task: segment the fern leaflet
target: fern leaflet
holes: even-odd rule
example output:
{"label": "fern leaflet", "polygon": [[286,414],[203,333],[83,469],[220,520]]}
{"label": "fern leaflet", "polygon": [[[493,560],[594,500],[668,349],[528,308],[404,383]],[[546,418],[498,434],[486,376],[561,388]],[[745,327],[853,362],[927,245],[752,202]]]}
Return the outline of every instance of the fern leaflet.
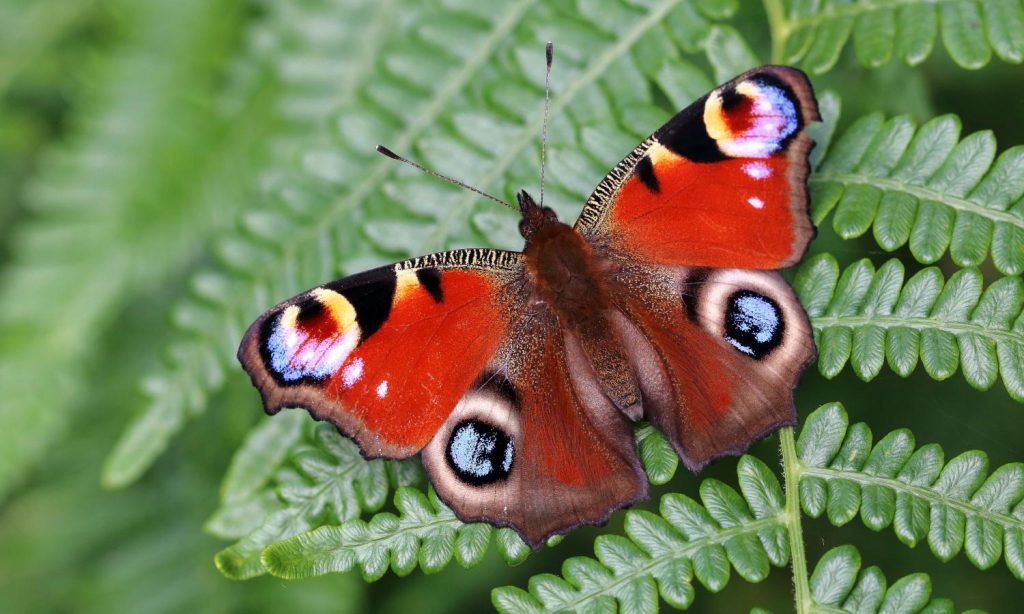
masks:
{"label": "fern leaflet", "polygon": [[860,118],[837,140],[809,180],[812,198],[812,216],[818,224],[834,209],[833,228],[844,238],[859,237],[870,229],[879,245],[890,252],[908,244],[911,252],[919,262],[927,264],[937,261],[947,250],[959,266],[979,266],[990,253],[995,266],[1006,275],[1024,272],[1024,146],[1007,149],[995,160],[996,143],[991,131],[981,131],[960,139],[960,119],[950,115],[933,118],[918,129],[906,115],[886,120],[878,113]]}
{"label": "fern leaflet", "polygon": [[983,570],[995,564],[1003,553],[1008,567],[1015,576],[1024,581],[1024,463],[1010,463],[989,474],[987,457],[982,451],[967,451],[946,462],[942,448],[932,443],[916,449],[913,435],[906,429],[894,430],[872,446],[872,433],[862,422],[850,426],[843,406],[835,402],[821,407],[807,417],[797,444],[800,499],[804,512],[815,518],[824,513],[834,525],[844,525],[859,513],[864,524],[877,532],[892,524],[897,537],[910,547],[926,539],[932,552],[941,560],[949,560],[962,550],[973,564]]}
{"label": "fern leaflet", "polygon": [[856,57],[863,66],[879,67],[895,56],[909,65],[918,65],[929,56],[940,33],[946,49],[955,62],[964,68],[977,69],[987,64],[993,54],[1007,62],[1020,63],[1024,58],[1024,9],[1017,0],[860,0],[853,2],[826,0],[819,2],[804,0],[770,0],[766,3],[772,24],[776,62],[801,64],[813,73],[824,73],[835,65],[842,51],[852,35]]}
{"label": "fern leaflet", "polygon": [[[260,556],[265,547],[324,523],[333,523],[354,518],[363,512],[377,510],[384,504],[391,485],[402,486],[419,481],[419,473],[402,468],[403,463],[363,459],[354,443],[338,434],[333,426],[317,422],[293,449],[287,462],[279,458],[274,462],[277,451],[263,445],[286,444],[296,439],[292,425],[257,431],[237,455],[229,476],[241,476],[237,468],[239,464],[266,463],[262,468],[265,476],[268,467],[275,470],[274,476],[240,486],[229,481],[224,489],[225,497],[222,509],[217,512],[208,527],[226,536],[242,532],[231,521],[240,521],[245,529],[252,520],[240,512],[265,513],[263,520],[236,543],[217,554],[214,561],[223,574],[233,578],[249,578],[265,572]],[[289,418],[299,425],[309,427],[311,423],[298,412]],[[267,502],[265,483],[276,492],[280,502]]]}
{"label": "fern leaflet", "polygon": [[369,522],[354,518],[337,526],[325,526],[274,544],[263,551],[262,560],[270,574],[284,578],[305,578],[331,572],[343,572],[358,566],[365,581],[374,581],[383,576],[390,567],[396,575],[403,576],[418,567],[427,573],[434,573],[446,567],[454,557],[463,568],[479,564],[487,551],[492,535],[496,533],[498,550],[507,562],[514,564],[524,559],[530,550],[511,529],[497,529],[484,523],[464,524],[430,491],[429,498],[417,489],[400,487],[395,494],[394,503],[399,512],[397,516],[387,512],[374,515]]}
{"label": "fern leaflet", "polygon": [[920,361],[930,377],[940,380],[948,378],[960,367],[969,384],[981,390],[989,389],[1000,375],[1010,397],[1024,402],[1024,284],[1019,277],[1005,277],[984,288],[981,273],[976,268],[960,269],[946,281],[938,267],[925,268],[904,282],[904,266],[897,260],[890,260],[877,269],[866,258],[851,265],[840,275],[838,263],[830,254],[821,254],[803,262],[794,285],[813,323],[819,348],[818,368],[824,376],[835,377],[848,362],[862,380],[873,380],[886,361],[899,376],[908,376]]}
{"label": "fern leaflet", "polygon": [[950,600],[941,598],[931,599],[932,585],[930,577],[923,573],[911,574],[899,579],[889,586],[883,573],[876,565],[861,570],[861,555],[853,545],[845,545],[830,549],[824,554],[815,567],[810,580],[812,604],[805,610],[814,614],[839,613],[856,613],[860,614],[889,613],[913,614],[922,613],[935,614],[955,612],[953,604]]}

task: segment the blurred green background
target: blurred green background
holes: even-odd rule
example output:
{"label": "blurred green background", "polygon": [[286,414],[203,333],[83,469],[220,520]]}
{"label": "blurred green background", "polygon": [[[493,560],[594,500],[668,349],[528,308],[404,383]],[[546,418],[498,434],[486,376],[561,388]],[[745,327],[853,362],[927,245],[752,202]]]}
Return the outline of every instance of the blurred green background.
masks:
{"label": "blurred green background", "polygon": [[[573,166],[583,146],[558,118],[568,116],[601,134],[604,108],[590,90],[566,87],[608,54],[626,54],[642,72],[596,75],[602,95],[621,97],[655,79],[666,50],[646,28],[656,29],[686,54],[686,39],[672,39],[673,29],[707,27],[711,17],[683,3],[661,16],[649,2],[518,2],[502,3],[297,0],[0,0],[0,610],[19,612],[479,611],[490,607],[489,589],[558,569],[569,555],[591,553],[595,535],[621,531],[621,513],[606,529],[586,528],[513,568],[493,553],[480,567],[364,583],[355,572],[293,583],[265,576],[243,582],[227,580],[214,568],[213,555],[230,543],[203,532],[231,457],[262,413],[257,396],[231,358],[240,328],[274,302],[330,277],[444,245],[517,244],[513,222],[458,194],[378,161],[371,149],[379,141],[502,195],[536,184],[538,131],[527,133],[506,173],[493,178],[475,156],[444,150],[442,136],[454,130],[477,135],[496,158],[513,146],[489,112],[530,130],[537,120],[544,40],[556,42],[551,163],[552,193],[563,218],[578,210],[586,189],[633,146],[625,142],[595,143],[585,164]],[[1024,458],[1022,408],[999,385],[982,394],[958,377],[938,383],[919,372],[905,381],[887,371],[867,385],[848,371],[827,381],[811,368],[796,396],[801,413],[837,399],[878,434],[909,425],[920,442],[938,442],[950,456],[968,449],[985,449],[993,467]],[[842,127],[867,112],[912,113],[919,121],[947,111],[961,116],[966,132],[994,129],[1001,149],[1024,141],[1024,72],[997,59],[979,71],[964,70],[939,49],[916,69],[894,61],[872,71],[859,66],[849,45],[833,70],[813,81],[843,97]],[[982,573],[960,555],[947,564],[854,522],[839,530],[822,521],[805,521],[809,560],[840,543],[856,543],[866,564],[880,564],[891,579],[919,570],[931,574],[937,593],[960,606],[1017,612],[1024,588],[1001,563]],[[775,569],[767,581],[753,586],[736,578],[717,596],[700,587],[693,611],[792,610],[789,571]],[[652,102],[618,114],[627,134],[647,134],[677,106],[676,96],[654,93]],[[766,59],[770,43],[762,4],[744,1],[729,22]],[[888,257],[869,239],[842,242],[825,226],[814,246],[847,263],[867,255],[878,264]],[[662,492],[696,493],[698,478],[681,472]],[[298,269],[265,274],[287,250],[300,254]],[[735,459],[718,462],[703,475],[735,481]],[[753,449],[770,463],[778,457],[773,436]],[[295,232],[286,210],[324,232]],[[218,283],[246,271],[245,294]],[[432,67],[443,79],[404,66],[409,57]],[[527,88],[501,79],[510,70],[527,75]],[[709,75],[708,60],[690,50],[689,63]]]}

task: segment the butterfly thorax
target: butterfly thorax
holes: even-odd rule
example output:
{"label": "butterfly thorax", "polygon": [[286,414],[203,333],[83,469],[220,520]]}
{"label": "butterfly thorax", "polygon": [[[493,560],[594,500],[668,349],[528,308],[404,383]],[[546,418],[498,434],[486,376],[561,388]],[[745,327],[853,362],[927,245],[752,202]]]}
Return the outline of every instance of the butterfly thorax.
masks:
{"label": "butterfly thorax", "polygon": [[595,372],[607,397],[618,407],[634,418],[638,417],[640,396],[637,383],[620,341],[607,320],[612,306],[604,280],[606,274],[589,243],[571,227],[558,221],[550,209],[540,209],[524,191],[519,199],[525,213],[521,228],[530,231],[523,233],[527,241],[524,250],[528,278],[532,286],[535,308],[545,309],[560,322],[562,330],[569,333],[578,345],[579,357],[587,360]]}

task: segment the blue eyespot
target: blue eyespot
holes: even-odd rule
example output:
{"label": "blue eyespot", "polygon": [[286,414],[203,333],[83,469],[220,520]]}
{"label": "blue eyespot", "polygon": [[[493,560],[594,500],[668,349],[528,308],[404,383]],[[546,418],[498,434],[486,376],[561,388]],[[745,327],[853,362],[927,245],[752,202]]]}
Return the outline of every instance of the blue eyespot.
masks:
{"label": "blue eyespot", "polygon": [[480,420],[465,420],[456,425],[453,430],[446,449],[446,459],[450,467],[461,481],[476,485],[488,484],[508,478],[514,459],[514,445],[512,439],[500,429]]}
{"label": "blue eyespot", "polygon": [[757,359],[764,357],[779,345],[783,339],[784,325],[781,309],[775,301],[765,296],[746,290],[734,293],[728,300],[725,317],[725,339],[739,351]]}

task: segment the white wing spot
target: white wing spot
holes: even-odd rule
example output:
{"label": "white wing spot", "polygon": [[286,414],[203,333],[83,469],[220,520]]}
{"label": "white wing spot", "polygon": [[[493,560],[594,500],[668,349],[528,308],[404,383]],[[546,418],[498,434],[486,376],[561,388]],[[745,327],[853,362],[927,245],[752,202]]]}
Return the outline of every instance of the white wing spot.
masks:
{"label": "white wing spot", "polygon": [[350,388],[361,379],[363,372],[363,360],[357,357],[344,369],[342,375],[343,383],[346,388]]}
{"label": "white wing spot", "polygon": [[742,169],[748,176],[756,180],[761,180],[769,178],[772,174],[770,167],[765,162],[757,161],[743,165]]}
{"label": "white wing spot", "polygon": [[381,399],[385,398],[388,392],[388,384],[387,380],[385,380],[380,382],[376,389],[376,393],[377,397]]}
{"label": "white wing spot", "polygon": [[755,197],[751,197],[747,199],[748,204],[749,204],[756,209],[763,209],[765,202],[759,198]]}

